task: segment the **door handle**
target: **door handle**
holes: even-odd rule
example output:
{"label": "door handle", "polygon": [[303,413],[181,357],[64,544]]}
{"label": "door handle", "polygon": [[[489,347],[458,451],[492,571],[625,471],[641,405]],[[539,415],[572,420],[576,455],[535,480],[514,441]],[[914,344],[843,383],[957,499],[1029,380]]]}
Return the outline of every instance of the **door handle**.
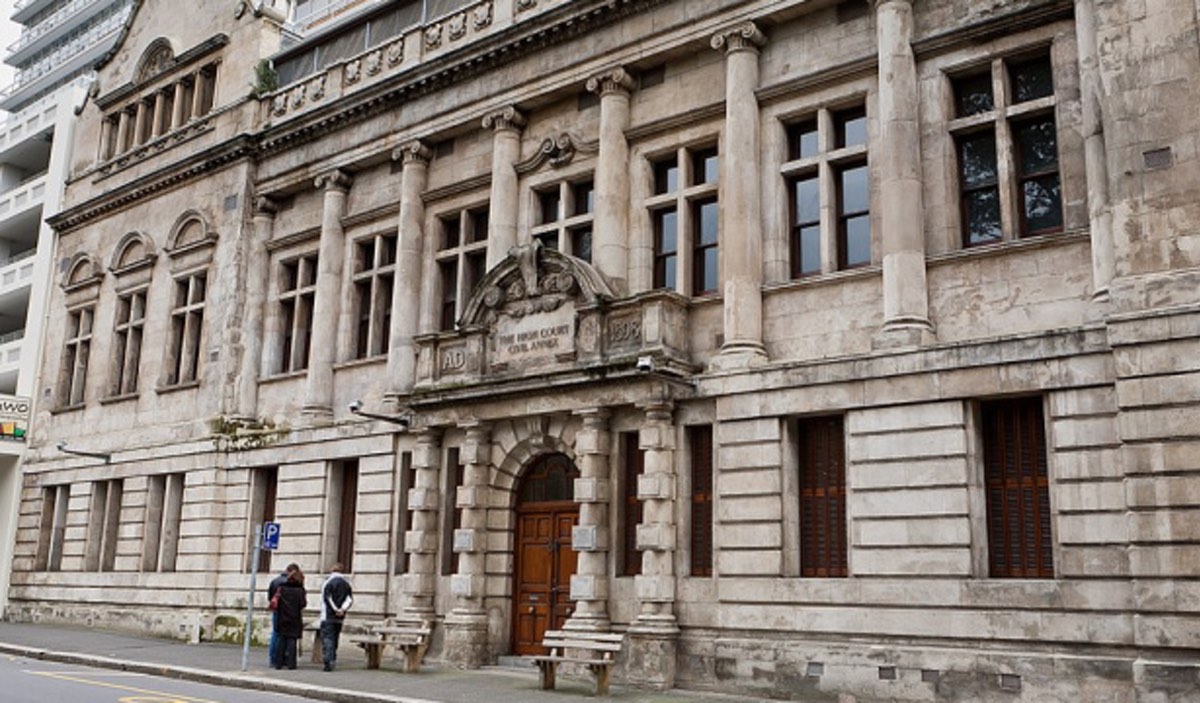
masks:
{"label": "door handle", "polygon": [[528,609],[528,613],[533,615],[536,611],[535,607],[529,605]]}

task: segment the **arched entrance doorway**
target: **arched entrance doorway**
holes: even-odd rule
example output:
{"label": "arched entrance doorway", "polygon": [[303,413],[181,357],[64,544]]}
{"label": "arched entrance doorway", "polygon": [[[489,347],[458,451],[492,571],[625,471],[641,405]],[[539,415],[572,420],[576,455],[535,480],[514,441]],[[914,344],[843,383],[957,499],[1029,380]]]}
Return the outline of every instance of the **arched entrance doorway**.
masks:
{"label": "arched entrance doorway", "polygon": [[552,453],[535,457],[518,486],[516,503],[516,518],[513,619],[513,653],[518,654],[540,654],[544,651],[540,644],[546,630],[560,628],[573,611],[573,605],[569,598],[569,582],[576,569],[577,554],[572,548],[571,529],[578,522],[579,508],[573,497],[574,479],[579,476],[578,469],[566,454]]}

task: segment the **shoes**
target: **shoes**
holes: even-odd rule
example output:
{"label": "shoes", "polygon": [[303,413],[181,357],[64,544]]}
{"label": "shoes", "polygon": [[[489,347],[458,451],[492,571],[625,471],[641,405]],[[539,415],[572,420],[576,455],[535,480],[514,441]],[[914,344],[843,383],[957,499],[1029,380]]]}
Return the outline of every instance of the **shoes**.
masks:
{"label": "shoes", "polygon": [[273,665],[272,669],[278,670],[282,669],[282,666],[278,665]]}
{"label": "shoes", "polygon": [[323,671],[328,672],[332,671],[334,667],[330,664],[325,664],[323,668]]}
{"label": "shoes", "polygon": [[298,668],[295,666],[289,666],[288,669],[291,670],[295,670]]}

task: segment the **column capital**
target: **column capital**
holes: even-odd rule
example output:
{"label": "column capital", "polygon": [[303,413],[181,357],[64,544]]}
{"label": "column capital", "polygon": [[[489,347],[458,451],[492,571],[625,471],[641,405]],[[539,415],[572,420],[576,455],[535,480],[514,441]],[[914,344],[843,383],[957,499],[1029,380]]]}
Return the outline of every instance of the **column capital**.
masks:
{"label": "column capital", "polygon": [[344,194],[348,191],[353,182],[353,177],[348,173],[341,169],[335,169],[317,176],[314,182],[317,188],[323,189],[327,192],[332,191],[338,191]]}
{"label": "column capital", "polygon": [[572,414],[580,417],[586,422],[606,422],[611,415],[611,411],[607,408],[603,407],[594,407],[575,410]]}
{"label": "column capital", "polygon": [[713,35],[711,42],[712,49],[725,50],[727,55],[742,51],[751,51],[757,53],[758,49],[766,43],[766,36],[753,21],[745,21],[733,27],[720,31]]}
{"label": "column capital", "polygon": [[526,120],[523,114],[513,106],[508,106],[487,114],[482,118],[481,122],[483,129],[499,131],[509,130],[518,132],[526,125]]}
{"label": "column capital", "polygon": [[411,163],[415,163],[423,165],[428,165],[433,157],[433,153],[432,149],[420,140],[413,140],[396,147],[392,152],[391,157],[393,161],[401,161],[403,165],[407,165]]}
{"label": "column capital", "polygon": [[265,195],[259,195],[254,200],[253,216],[257,217],[274,218],[278,211],[278,203],[272,197]]}
{"label": "column capital", "polygon": [[674,408],[674,402],[670,399],[649,399],[636,405],[645,413],[646,421],[671,422]]}
{"label": "column capital", "polygon": [[877,11],[884,6],[891,3],[897,3],[909,6],[910,8],[914,4],[914,0],[872,0],[872,4]]}
{"label": "column capital", "polygon": [[618,66],[590,78],[586,81],[586,89],[590,92],[596,93],[602,97],[611,94],[618,94],[628,96],[635,87],[636,82],[630,74],[622,67]]}

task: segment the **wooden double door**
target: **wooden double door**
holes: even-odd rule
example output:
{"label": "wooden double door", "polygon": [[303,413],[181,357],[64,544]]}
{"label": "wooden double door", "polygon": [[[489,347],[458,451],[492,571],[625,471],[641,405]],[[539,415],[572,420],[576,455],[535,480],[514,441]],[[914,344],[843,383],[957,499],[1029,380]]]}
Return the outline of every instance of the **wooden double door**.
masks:
{"label": "wooden double door", "polygon": [[572,529],[578,522],[579,508],[573,499],[573,479],[579,475],[572,462],[563,454],[551,454],[536,460],[527,472],[518,494],[515,545],[513,623],[513,653],[520,655],[544,653],[541,643],[546,629],[560,629],[573,612],[574,605],[570,598],[570,578],[576,572],[577,554],[572,547]]}

